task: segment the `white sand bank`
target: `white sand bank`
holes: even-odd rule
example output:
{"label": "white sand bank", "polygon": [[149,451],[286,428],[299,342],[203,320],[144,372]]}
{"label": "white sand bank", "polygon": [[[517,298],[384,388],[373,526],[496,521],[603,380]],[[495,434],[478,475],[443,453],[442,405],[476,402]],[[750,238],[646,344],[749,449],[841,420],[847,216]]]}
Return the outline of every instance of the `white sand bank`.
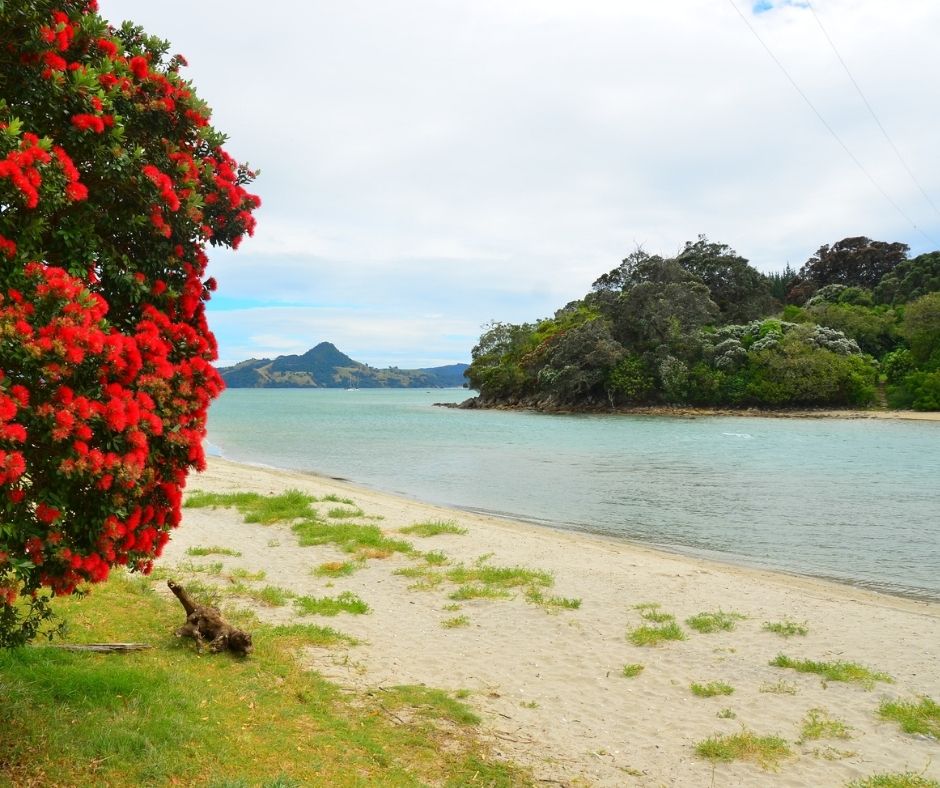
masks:
{"label": "white sand bank", "polygon": [[[349,558],[332,546],[300,547],[288,525],[246,525],[235,509],[188,509],[160,564],[184,562],[188,547],[222,545],[241,551],[242,556],[210,559],[268,573],[264,582],[301,594],[334,595],[349,589],[372,607],[370,615],[308,618],[364,640],[348,650],[313,650],[307,655],[311,668],[347,687],[358,689],[418,683],[450,690],[471,689],[467,702],[485,719],[481,729],[508,758],[530,765],[536,777],[562,785],[721,786],[834,786],[878,772],[917,771],[940,780],[940,741],[903,734],[895,723],[877,719],[881,698],[940,697],[940,605],[881,595],[845,586],[666,554],[625,543],[449,510],[310,475],[268,470],[211,458],[207,472],[190,479],[191,491],[278,493],[295,487],[318,497],[331,493],[350,498],[389,533],[414,522],[443,519],[458,522],[468,534],[408,538],[420,551],[441,550],[454,563],[470,564],[486,553],[494,566],[520,565],[554,573],[555,586],[546,593],[582,599],[581,609],[553,612],[527,602],[522,592],[507,600],[479,599],[460,603],[460,611],[445,610],[455,586],[447,581],[429,592],[408,589],[414,581],[393,572],[423,562],[401,555],[371,560],[353,575],[332,580],[313,576],[311,569],[324,562]],[[794,753],[773,773],[745,761],[714,766],[694,753],[694,744],[714,734],[739,732],[742,728],[786,738]],[[854,661],[891,675],[895,680],[867,689],[767,665],[780,652],[795,658]],[[644,623],[634,605],[654,601],[679,621],[689,638],[650,649],[629,644],[626,633]],[[851,726],[853,738],[798,742],[803,718],[816,707]],[[721,609],[746,615],[733,631],[701,635],[683,624],[688,616]],[[761,629],[763,622],[786,618],[807,623],[809,635],[786,639]],[[689,691],[690,682],[725,681],[735,688],[730,697],[698,698]],[[261,610],[263,619],[284,620],[294,615],[289,607]],[[623,678],[622,667],[633,662],[646,666],[637,678]],[[462,614],[470,626],[444,629],[441,622]],[[718,718],[722,709],[731,709],[734,718]],[[318,504],[324,515],[331,504]]]}

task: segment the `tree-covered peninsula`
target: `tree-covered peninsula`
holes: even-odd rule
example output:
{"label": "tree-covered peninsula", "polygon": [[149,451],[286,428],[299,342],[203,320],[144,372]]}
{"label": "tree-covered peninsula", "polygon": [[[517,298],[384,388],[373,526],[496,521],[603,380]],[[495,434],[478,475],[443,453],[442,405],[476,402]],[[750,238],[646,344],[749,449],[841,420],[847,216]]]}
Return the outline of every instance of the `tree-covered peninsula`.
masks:
{"label": "tree-covered peninsula", "polygon": [[614,269],[598,278],[587,295],[560,308],[553,317],[528,324],[490,323],[473,350],[467,377],[480,396],[472,403],[479,406],[513,405],[549,409],[591,409],[639,405],[678,405],[733,408],[864,407],[886,404],[899,409],[940,410],[940,251],[909,258],[907,245],[854,237],[823,246],[799,269],[763,275],[730,247],[701,236],[672,258],[636,250]]}

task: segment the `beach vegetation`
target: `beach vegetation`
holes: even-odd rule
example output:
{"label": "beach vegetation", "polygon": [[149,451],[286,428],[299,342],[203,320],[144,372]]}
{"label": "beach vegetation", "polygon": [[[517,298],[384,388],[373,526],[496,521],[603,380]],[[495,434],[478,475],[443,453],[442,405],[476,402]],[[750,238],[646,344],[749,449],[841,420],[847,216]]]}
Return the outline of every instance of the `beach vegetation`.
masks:
{"label": "beach vegetation", "polygon": [[231,548],[216,546],[195,546],[187,548],[186,554],[195,557],[202,557],[212,555],[218,555],[236,557],[240,557],[242,553]]}
{"label": "beach vegetation", "polygon": [[641,612],[641,617],[645,620],[654,623],[661,624],[675,621],[675,616],[671,614],[658,609],[646,609]]}
{"label": "beach vegetation", "polygon": [[734,719],[737,717],[736,713],[730,708],[724,708],[718,711],[716,715],[719,719]]}
{"label": "beach vegetation", "polygon": [[806,622],[796,622],[789,619],[785,619],[777,622],[764,622],[762,626],[763,630],[777,634],[785,638],[796,636],[804,636],[808,634],[808,627]]}
{"label": "beach vegetation", "polygon": [[460,584],[471,583],[479,583],[500,588],[513,588],[523,586],[550,587],[553,583],[553,578],[550,573],[539,570],[534,570],[519,566],[507,567],[498,567],[479,562],[471,566],[459,565],[454,567],[446,573],[447,578],[452,582]]}
{"label": "beach vegetation", "polygon": [[507,590],[489,585],[477,584],[463,584],[447,596],[449,599],[457,601],[466,601],[474,599],[502,599],[511,598],[511,594]]}
{"label": "beach vegetation", "polygon": [[798,686],[794,683],[781,679],[775,682],[763,682],[759,687],[759,692],[769,694],[792,695],[798,694]]}
{"label": "beach vegetation", "polygon": [[308,624],[268,625],[251,621],[255,649],[250,660],[207,658],[169,635],[181,621],[179,604],[116,572],[95,594],[81,601],[61,600],[61,614],[81,619],[80,640],[95,642],[132,641],[150,643],[152,648],[115,657],[41,647],[0,651],[0,673],[3,677],[4,734],[0,739],[3,781],[19,786],[58,783],[85,785],[348,785],[352,774],[363,785],[413,785],[417,784],[519,786],[532,784],[524,771],[499,759],[475,732],[476,714],[445,692],[428,688],[391,688],[388,692],[358,693],[340,689],[301,665],[295,654],[304,647],[345,647],[355,640],[333,629]]}
{"label": "beach vegetation", "polygon": [[448,557],[442,551],[432,551],[430,552],[425,552],[422,556],[426,563],[431,566],[440,566],[449,563]]}
{"label": "beach vegetation", "polygon": [[378,526],[349,523],[326,523],[316,520],[306,519],[293,525],[292,529],[297,534],[300,546],[311,546],[327,544],[333,544],[345,552],[357,554],[368,557],[384,557],[396,552],[408,554],[415,552],[413,546],[405,541],[387,537]]}
{"label": "beach vegetation", "polygon": [[845,722],[831,717],[825,709],[819,708],[812,708],[807,713],[804,718],[798,743],[802,744],[808,741],[823,739],[851,739],[851,729]]}
{"label": "beach vegetation", "polygon": [[412,590],[430,591],[438,587],[444,582],[445,578],[441,572],[435,570],[428,566],[415,566],[411,567],[403,567],[394,571],[393,574],[417,581],[408,588]]}
{"label": "beach vegetation", "polygon": [[662,625],[643,625],[634,629],[628,633],[627,639],[634,645],[643,647],[656,646],[668,641],[679,641],[688,639],[686,635],[678,624],[673,621]]}
{"label": "beach vegetation", "polygon": [[661,608],[661,604],[656,602],[643,602],[632,605],[633,609],[643,612],[649,610],[655,610]]}
{"label": "beach vegetation", "polygon": [[449,612],[454,612],[458,611],[462,609],[461,605],[455,602],[456,603],[451,603],[444,605],[442,609]]}
{"label": "beach vegetation", "polygon": [[423,537],[429,537],[443,534],[464,535],[467,533],[466,529],[459,526],[455,521],[434,520],[430,521],[419,522],[399,529],[399,532],[408,535],[413,535]]}
{"label": "beach vegetation", "polygon": [[267,525],[301,519],[317,520],[318,516],[316,509],[312,506],[316,499],[312,496],[295,489],[289,489],[283,493],[275,495],[263,495],[251,492],[225,493],[214,493],[196,490],[189,494],[184,505],[190,508],[236,508],[244,517],[245,522]]}
{"label": "beach vegetation", "polygon": [[769,663],[771,666],[791,669],[801,673],[811,673],[819,675],[826,681],[859,683],[867,688],[871,688],[875,682],[892,682],[893,680],[888,674],[873,670],[860,664],[846,661],[837,661],[827,662],[804,659],[794,659],[781,654]]}
{"label": "beach vegetation", "polygon": [[852,781],[846,784],[846,788],[940,788],[940,781],[927,777],[923,773],[909,772],[880,773],[861,779]]}
{"label": "beach vegetation", "polygon": [[940,704],[928,697],[923,697],[918,701],[884,700],[880,705],[878,712],[880,718],[897,722],[905,733],[918,734],[929,737],[935,740],[940,740]]}
{"label": "beach vegetation", "polygon": [[350,506],[356,507],[356,503],[351,499],[347,497],[342,497],[335,494],[328,494],[318,498],[317,500],[323,502],[327,502],[344,504]]}
{"label": "beach vegetation", "polygon": [[314,568],[313,575],[320,577],[332,577],[332,578],[351,575],[364,565],[362,561],[333,561],[329,562],[325,562]]}
{"label": "beach vegetation", "polygon": [[448,618],[442,621],[442,627],[450,629],[451,628],[458,628],[470,626],[470,619],[465,615],[460,615],[454,617]]}
{"label": "beach vegetation", "polygon": [[730,685],[724,682],[718,681],[711,681],[713,682],[703,683],[694,682],[690,685],[690,689],[694,696],[705,698],[730,695],[734,693],[734,688]]}
{"label": "beach vegetation", "polygon": [[259,581],[265,579],[267,573],[263,570],[254,571],[241,567],[237,567],[230,570],[229,574],[233,579],[243,581]]}
{"label": "beach vegetation", "polygon": [[537,586],[530,586],[526,592],[526,599],[533,604],[540,605],[548,608],[577,609],[581,608],[582,600],[578,598],[571,598],[554,595],[545,595]]}
{"label": "beach vegetation", "polygon": [[721,631],[730,631],[734,629],[737,621],[745,620],[747,616],[734,612],[719,611],[713,612],[703,612],[686,619],[686,625],[700,633],[713,633]]}
{"label": "beach vegetation", "polygon": [[302,615],[311,615],[334,616],[342,612],[358,615],[369,613],[370,609],[369,605],[354,593],[347,591],[335,597],[323,597],[301,596],[294,599],[293,604],[298,613]]}
{"label": "beach vegetation", "polygon": [[364,511],[358,508],[352,509],[341,507],[333,507],[327,510],[327,517],[331,519],[347,519],[360,518],[364,516]]}
{"label": "beach vegetation", "polygon": [[178,565],[177,570],[181,572],[196,574],[206,574],[216,576],[220,575],[224,568],[222,562],[200,563],[195,563],[191,561],[183,561]]}
{"label": "beach vegetation", "polygon": [[625,664],[622,669],[622,676],[628,678],[634,678],[640,675],[645,670],[645,666],[639,663],[632,663],[628,664]]}
{"label": "beach vegetation", "polygon": [[760,736],[748,730],[732,734],[719,734],[698,743],[695,748],[695,752],[702,757],[715,762],[730,762],[736,760],[751,760],[766,769],[773,769],[784,759],[793,754],[786,741],[777,735]]}

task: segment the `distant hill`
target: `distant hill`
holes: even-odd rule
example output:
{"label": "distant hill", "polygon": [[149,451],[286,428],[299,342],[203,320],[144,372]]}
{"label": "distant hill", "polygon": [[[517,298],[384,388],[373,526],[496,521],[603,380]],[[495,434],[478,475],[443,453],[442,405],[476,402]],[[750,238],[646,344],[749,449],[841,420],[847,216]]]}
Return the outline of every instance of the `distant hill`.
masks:
{"label": "distant hill", "polygon": [[228,388],[437,388],[462,386],[466,383],[463,373],[468,365],[463,363],[424,369],[405,370],[396,368],[378,369],[353,360],[328,342],[321,342],[304,354],[280,356],[274,359],[251,359],[219,370]]}

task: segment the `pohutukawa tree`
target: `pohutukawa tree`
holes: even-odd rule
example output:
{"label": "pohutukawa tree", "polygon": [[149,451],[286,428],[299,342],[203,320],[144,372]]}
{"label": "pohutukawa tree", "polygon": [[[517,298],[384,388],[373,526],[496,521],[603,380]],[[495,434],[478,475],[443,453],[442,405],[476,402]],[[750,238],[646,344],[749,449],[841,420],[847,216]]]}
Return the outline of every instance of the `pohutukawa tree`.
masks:
{"label": "pohutukawa tree", "polygon": [[0,646],[29,641],[49,611],[49,595],[71,594],[84,584],[102,581],[116,564],[147,573],[180,519],[181,495],[189,469],[202,469],[207,407],[223,386],[213,366],[217,348],[203,309],[216,283],[205,278],[206,244],[236,248],[245,234],[251,235],[259,199],[245,190],[256,175],[224,152],[225,137],[209,124],[210,110],[179,72],[186,60],[168,54],[168,45],[128,23],[116,30],[98,15],[95,0],[0,0]]}

